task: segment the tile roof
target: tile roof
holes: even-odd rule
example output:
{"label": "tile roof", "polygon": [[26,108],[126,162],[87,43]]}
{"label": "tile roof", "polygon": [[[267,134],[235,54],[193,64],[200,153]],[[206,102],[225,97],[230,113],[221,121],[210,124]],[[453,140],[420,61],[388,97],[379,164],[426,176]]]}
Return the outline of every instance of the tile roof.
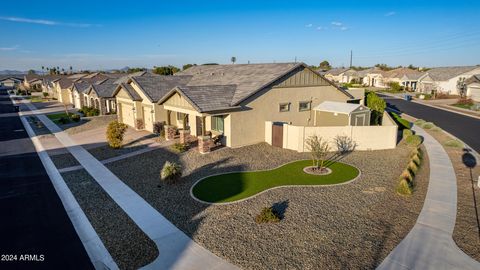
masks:
{"label": "tile roof", "polygon": [[96,92],[99,97],[108,98],[112,98],[118,85],[117,84],[109,83],[102,83],[100,84],[92,84],[90,89],[92,89]]}
{"label": "tile roof", "polygon": [[77,79],[85,77],[89,75],[90,74],[76,73],[78,74],[73,74],[68,76],[69,79]]}
{"label": "tile roof", "polygon": [[40,75],[34,74],[28,74],[24,76],[26,77],[25,78],[27,82],[32,82],[30,81],[38,80],[40,77]]}
{"label": "tile roof", "polygon": [[82,93],[86,93],[90,87],[91,85],[91,84],[87,82],[82,82],[83,81],[79,82],[75,82],[73,85],[73,86],[78,92]]}
{"label": "tile roof", "polygon": [[231,102],[231,105],[236,105],[280,77],[297,67],[304,65],[303,63],[272,63],[270,64],[240,64],[218,65],[212,65],[194,66],[184,71],[175,74],[173,77],[184,75],[193,75],[192,79],[188,82],[188,86],[217,85],[236,85],[236,89]]}
{"label": "tile roof", "polygon": [[205,86],[189,86],[177,87],[176,90],[180,91],[192,104],[199,112],[203,112],[212,111],[231,108],[231,102],[236,90],[236,85],[207,85]]}
{"label": "tile roof", "polygon": [[132,81],[136,83],[145,93],[149,97],[152,102],[156,103],[172,89],[177,86],[179,87],[184,86],[191,80],[192,76],[190,75],[169,76],[159,75],[155,75],[151,76],[137,76],[131,77]]}
{"label": "tile roof", "polygon": [[476,74],[469,78],[465,81],[467,85],[469,84],[476,83],[480,83],[480,74]]}
{"label": "tile roof", "polygon": [[438,81],[446,81],[452,78],[473,70],[477,68],[479,68],[480,70],[480,66],[455,66],[453,67],[443,67],[433,68],[427,71],[426,74],[428,74],[433,80]]}
{"label": "tile roof", "polygon": [[330,75],[337,76],[351,69],[349,68],[334,68],[327,71],[325,75]]}
{"label": "tile roof", "polygon": [[72,86],[74,81],[72,79],[66,78],[60,78],[62,79],[58,80],[58,83],[61,89],[65,89],[70,87]]}
{"label": "tile roof", "polygon": [[385,76],[389,78],[401,78],[406,75],[408,76],[409,75],[413,77],[419,77],[425,73],[415,70],[408,68],[398,68],[396,69],[395,69],[385,72]]}
{"label": "tile roof", "polygon": [[125,90],[132,98],[135,101],[141,101],[142,99],[137,93],[133,87],[130,84],[126,83],[122,83],[118,85],[116,90],[115,93],[121,88]]}

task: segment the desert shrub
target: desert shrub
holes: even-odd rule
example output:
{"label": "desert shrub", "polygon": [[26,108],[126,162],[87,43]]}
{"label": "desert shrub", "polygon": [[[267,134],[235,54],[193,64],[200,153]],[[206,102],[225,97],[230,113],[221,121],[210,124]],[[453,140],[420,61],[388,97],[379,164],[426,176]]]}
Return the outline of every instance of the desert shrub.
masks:
{"label": "desert shrub", "polygon": [[431,122],[427,122],[425,123],[421,126],[425,129],[431,129],[436,126]]}
{"label": "desert shrub", "polygon": [[334,139],[334,142],[336,146],[337,150],[339,154],[345,154],[354,151],[357,145],[355,141],[350,137],[337,135]]}
{"label": "desert shrub", "polygon": [[449,147],[460,148],[464,147],[464,144],[460,141],[455,139],[451,139],[444,142],[444,145]]}
{"label": "desert shrub", "polygon": [[125,124],[121,123],[117,121],[113,121],[108,124],[106,135],[109,146],[115,149],[121,148],[124,136],[125,133],[128,126]]}
{"label": "desert shrub", "polygon": [[172,150],[178,153],[180,153],[185,152],[188,148],[188,144],[182,143],[176,143],[171,146],[171,148]]}
{"label": "desert shrub", "polygon": [[80,115],[76,114],[74,114],[70,116],[70,119],[75,122],[79,122],[80,120]]}
{"label": "desert shrub", "polygon": [[390,91],[395,92],[399,92],[403,91],[403,86],[402,86],[397,82],[389,82],[388,85],[390,89]]}
{"label": "desert shrub", "polygon": [[180,165],[173,162],[167,161],[166,162],[163,167],[160,174],[160,180],[167,183],[174,183],[178,181],[181,178],[182,174],[182,169]]}
{"label": "desert shrub", "polygon": [[422,126],[426,121],[422,119],[418,119],[416,120],[415,120],[414,124],[418,126]]}
{"label": "desert shrub", "polygon": [[143,119],[136,119],[136,129],[144,129],[145,126],[144,123]]}
{"label": "desert shrub", "polygon": [[49,96],[49,93],[45,92],[43,92],[43,97],[45,98]]}
{"label": "desert shrub", "polygon": [[162,131],[164,131],[165,122],[155,122],[153,125],[153,133],[158,134],[156,135],[161,135]]}
{"label": "desert shrub", "polygon": [[371,110],[371,124],[374,125],[381,125],[382,121],[383,114],[386,107],[386,103],[384,99],[380,98],[375,92],[368,92],[368,94],[366,94],[366,100],[367,108],[368,106]]}
{"label": "desert shrub", "polygon": [[418,148],[414,148],[411,153],[410,157],[412,158],[416,156],[421,159],[422,159],[422,154],[423,154],[420,148],[416,147]]}
{"label": "desert shrub", "polygon": [[411,160],[417,164],[419,166],[421,163],[421,156],[418,154],[414,155],[411,157]]}
{"label": "desert shrub", "polygon": [[406,138],[406,141],[409,145],[416,146],[420,145],[422,142],[422,138],[418,135],[411,135]]}
{"label": "desert shrub", "polygon": [[411,123],[408,121],[404,119],[397,114],[393,112],[390,113],[393,119],[398,126],[400,130],[409,129],[411,128]]}
{"label": "desert shrub", "polygon": [[100,112],[98,109],[91,107],[84,106],[78,111],[81,112],[84,116],[89,117],[93,116],[97,116],[101,113]]}
{"label": "desert shrub", "polygon": [[396,190],[397,192],[398,193],[402,195],[410,195],[413,193],[413,189],[412,182],[410,182],[406,179],[400,179],[399,185],[398,183]]}
{"label": "desert shrub", "polygon": [[278,212],[272,207],[264,207],[261,212],[257,215],[255,219],[256,223],[275,223],[280,221],[280,216]]}
{"label": "desert shrub", "polygon": [[61,117],[58,119],[58,123],[63,124],[67,124],[69,121],[70,120],[66,117]]}
{"label": "desert shrub", "polygon": [[409,182],[413,181],[413,176],[410,170],[406,169],[402,172],[402,173],[400,177],[401,179],[405,179],[409,181]]}
{"label": "desert shrub", "polygon": [[408,166],[408,170],[412,172],[413,175],[415,175],[418,171],[419,168],[417,164],[413,161],[413,160],[409,162]]}
{"label": "desert shrub", "polygon": [[404,129],[403,132],[403,138],[406,138],[414,134],[413,133],[410,129]]}

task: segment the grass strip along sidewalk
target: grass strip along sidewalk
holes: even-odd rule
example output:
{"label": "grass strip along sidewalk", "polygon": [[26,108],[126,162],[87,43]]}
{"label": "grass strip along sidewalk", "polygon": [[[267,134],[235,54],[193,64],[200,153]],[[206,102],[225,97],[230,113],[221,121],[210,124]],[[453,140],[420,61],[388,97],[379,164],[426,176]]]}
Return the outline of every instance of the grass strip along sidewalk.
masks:
{"label": "grass strip along sidewalk", "polygon": [[192,194],[197,198],[206,202],[217,203],[232,202],[246,198],[268,189],[281,186],[298,185],[330,185],[343,183],[351,180],[359,175],[359,170],[352,166],[339,162],[333,162],[328,166],[333,172],[327,175],[314,175],[308,174],[303,171],[304,168],[312,165],[312,160],[302,160],[286,164],[278,168],[272,170],[248,172],[237,172],[211,176],[203,179],[196,183],[192,189]]}

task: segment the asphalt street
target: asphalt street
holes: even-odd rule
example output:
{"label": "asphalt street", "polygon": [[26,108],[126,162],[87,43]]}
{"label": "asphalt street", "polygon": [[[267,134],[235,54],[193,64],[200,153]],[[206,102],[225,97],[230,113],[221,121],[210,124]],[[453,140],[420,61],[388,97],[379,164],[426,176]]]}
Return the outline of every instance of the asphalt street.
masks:
{"label": "asphalt street", "polygon": [[381,95],[387,102],[395,107],[398,110],[409,115],[431,122],[462,140],[476,151],[480,153],[480,120],[475,118],[462,115],[412,102],[401,99]]}
{"label": "asphalt street", "polygon": [[0,234],[0,269],[93,269],[91,262],[46,172],[36,151],[17,114],[11,114],[14,110],[5,90],[0,90]]}

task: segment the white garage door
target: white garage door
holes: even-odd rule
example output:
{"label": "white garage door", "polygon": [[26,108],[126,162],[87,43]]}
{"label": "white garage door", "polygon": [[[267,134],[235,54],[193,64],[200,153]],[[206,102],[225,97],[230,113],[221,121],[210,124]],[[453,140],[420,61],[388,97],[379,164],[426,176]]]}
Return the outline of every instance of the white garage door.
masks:
{"label": "white garage door", "polygon": [[74,102],[75,108],[76,108],[80,109],[81,107],[79,94],[75,92],[74,93]]}
{"label": "white garage door", "polygon": [[147,107],[143,107],[143,111],[144,121],[145,129],[149,131],[153,132],[153,128],[152,113],[151,114],[152,109]]}
{"label": "white garage door", "polygon": [[135,127],[134,120],[134,118],[133,105],[126,104],[122,103],[121,106],[121,116],[122,122],[132,127]]}
{"label": "white garage door", "polygon": [[470,98],[474,100],[475,101],[480,102],[480,88],[474,87],[470,87]]}

